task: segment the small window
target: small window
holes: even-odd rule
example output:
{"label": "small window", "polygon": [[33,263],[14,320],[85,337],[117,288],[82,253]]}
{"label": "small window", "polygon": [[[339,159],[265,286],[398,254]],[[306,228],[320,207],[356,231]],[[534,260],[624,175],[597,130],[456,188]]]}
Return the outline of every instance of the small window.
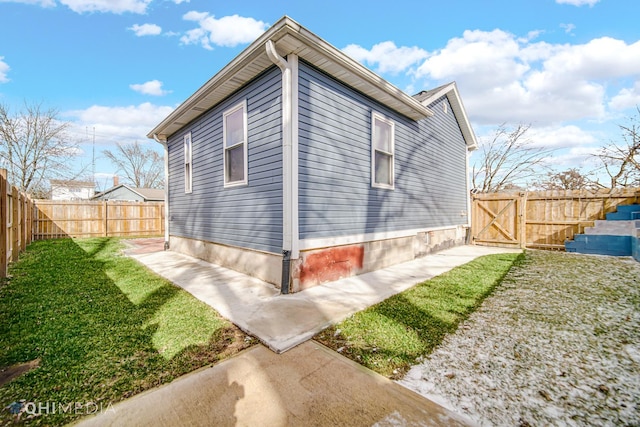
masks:
{"label": "small window", "polygon": [[372,156],[371,163],[372,177],[372,187],[394,189],[394,122],[374,112],[372,118]]}
{"label": "small window", "polygon": [[192,193],[192,144],[191,133],[189,133],[184,136],[184,167],[185,189],[185,193]]}
{"label": "small window", "polygon": [[247,124],[246,101],[237,105],[223,113],[224,177],[224,186],[227,187],[247,184]]}

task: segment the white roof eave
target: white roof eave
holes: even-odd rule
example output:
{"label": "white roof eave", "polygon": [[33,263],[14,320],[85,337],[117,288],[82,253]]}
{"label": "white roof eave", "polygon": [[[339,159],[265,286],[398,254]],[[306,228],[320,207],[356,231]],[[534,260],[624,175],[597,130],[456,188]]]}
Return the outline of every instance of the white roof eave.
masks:
{"label": "white roof eave", "polygon": [[423,106],[427,106],[443,96],[447,96],[452,109],[457,119],[466,144],[468,151],[473,151],[477,149],[478,145],[475,133],[472,128],[455,82],[453,82],[444,86],[430,95],[430,97],[422,101]]}
{"label": "white roof eave", "polygon": [[147,136],[151,138],[156,137],[163,141],[189,123],[248,83],[264,71],[273,65],[266,53],[265,45],[268,40],[273,41],[279,54],[283,56],[294,54],[337,79],[405,116],[417,120],[434,115],[431,111],[421,103],[383,79],[362,65],[286,16],[276,23],[179,106],[151,131]]}

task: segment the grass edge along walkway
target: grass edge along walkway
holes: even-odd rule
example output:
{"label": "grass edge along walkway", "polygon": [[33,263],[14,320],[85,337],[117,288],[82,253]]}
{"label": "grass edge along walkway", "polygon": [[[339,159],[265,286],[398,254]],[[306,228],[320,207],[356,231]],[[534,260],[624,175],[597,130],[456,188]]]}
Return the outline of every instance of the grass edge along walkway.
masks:
{"label": "grass edge along walkway", "polygon": [[207,305],[122,253],[123,244],[116,238],[38,240],[31,244],[10,269],[11,278],[0,285],[0,366],[8,366],[36,360],[39,366],[0,387],[0,424],[5,425],[17,420],[33,425],[62,425],[99,408],[108,408],[111,404],[161,384],[168,383],[178,376],[223,360],[256,343]]}
{"label": "grass edge along walkway", "polygon": [[447,334],[454,332],[462,321],[466,319],[501,282],[511,267],[524,259],[524,253],[506,253],[483,256],[424,282],[357,313],[318,334],[314,339],[372,370],[393,379],[401,378],[412,365],[420,362],[421,358],[429,354],[440,344]]}

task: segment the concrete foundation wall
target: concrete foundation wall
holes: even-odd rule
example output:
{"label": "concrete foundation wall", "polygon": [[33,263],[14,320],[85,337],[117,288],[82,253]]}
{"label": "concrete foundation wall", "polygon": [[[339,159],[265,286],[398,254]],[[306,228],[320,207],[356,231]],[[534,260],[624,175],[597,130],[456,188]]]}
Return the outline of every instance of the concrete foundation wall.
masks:
{"label": "concrete foundation wall", "polygon": [[453,228],[422,232],[416,234],[412,236],[373,241],[302,251],[298,260],[292,261],[292,291],[297,292],[319,284],[373,271],[404,262],[452,247],[465,244],[466,234],[466,227],[458,226]]}
{"label": "concrete foundation wall", "polygon": [[248,249],[222,245],[205,241],[179,237],[174,236],[170,236],[170,249],[174,251],[186,254],[206,261],[215,264],[247,274],[273,284],[280,289],[282,269],[282,256]]}
{"label": "concrete foundation wall", "polygon": [[[297,292],[323,283],[373,271],[404,262],[452,247],[465,244],[466,228],[461,226],[448,229],[420,232],[412,236],[368,241],[359,243],[301,251],[299,259],[291,261],[291,292]],[[170,236],[170,250],[182,253],[247,274],[273,284],[280,289],[282,270],[282,256],[243,248],[227,246],[205,241],[174,236]]]}

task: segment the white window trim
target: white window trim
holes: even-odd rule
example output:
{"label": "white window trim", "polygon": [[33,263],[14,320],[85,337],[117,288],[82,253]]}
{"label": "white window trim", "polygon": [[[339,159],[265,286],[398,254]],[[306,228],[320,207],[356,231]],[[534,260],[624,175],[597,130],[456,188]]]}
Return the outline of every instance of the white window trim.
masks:
{"label": "white window trim", "polygon": [[[247,102],[245,100],[227,110],[223,114],[223,171],[224,187],[226,188],[230,187],[245,186],[248,184],[248,136],[247,113]],[[227,149],[232,147],[227,147],[226,117],[231,114],[236,112],[241,109],[243,112],[243,142],[240,144],[243,144],[244,164],[244,175],[243,180],[230,182],[227,181],[227,170],[226,153]],[[234,147],[239,145],[240,143],[232,146]]]}
{"label": "white window trim", "polygon": [[192,158],[193,146],[192,135],[190,131],[189,133],[185,134],[183,138],[184,154],[184,163],[185,193],[192,193],[193,179],[193,165]]}
{"label": "white window trim", "polygon": [[[374,111],[372,112],[371,127],[371,186],[375,188],[390,189],[395,189],[395,123],[396,122]],[[391,185],[379,183],[375,181],[375,151],[380,151],[391,156]],[[375,149],[375,120],[379,120],[387,124],[391,127],[391,139],[390,143],[391,149],[390,153]]]}

